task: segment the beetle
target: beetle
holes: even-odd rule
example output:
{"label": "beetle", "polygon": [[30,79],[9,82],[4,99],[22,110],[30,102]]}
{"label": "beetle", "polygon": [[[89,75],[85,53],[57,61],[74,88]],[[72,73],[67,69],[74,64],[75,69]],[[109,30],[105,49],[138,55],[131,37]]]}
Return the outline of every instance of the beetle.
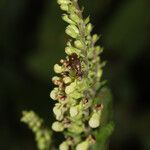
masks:
{"label": "beetle", "polygon": [[79,57],[78,59],[78,55],[76,53],[72,53],[69,57],[69,67],[70,65],[72,69],[73,68],[76,72],[76,76],[80,78],[81,79],[83,75],[83,73],[81,69],[81,61]]}

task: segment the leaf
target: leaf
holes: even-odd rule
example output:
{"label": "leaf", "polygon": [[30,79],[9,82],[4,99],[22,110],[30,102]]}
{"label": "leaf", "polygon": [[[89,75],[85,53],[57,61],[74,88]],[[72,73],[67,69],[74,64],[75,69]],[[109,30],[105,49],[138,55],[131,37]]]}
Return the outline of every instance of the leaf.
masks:
{"label": "leaf", "polygon": [[106,150],[108,144],[107,144],[109,136],[111,135],[114,129],[114,123],[112,121],[113,116],[112,109],[112,95],[110,91],[107,87],[103,87],[100,91],[97,97],[97,102],[100,101],[98,102],[104,105],[104,108],[102,114],[102,118],[101,125],[99,129],[100,130],[95,131],[94,134],[96,138],[96,143],[93,147],[93,150]]}

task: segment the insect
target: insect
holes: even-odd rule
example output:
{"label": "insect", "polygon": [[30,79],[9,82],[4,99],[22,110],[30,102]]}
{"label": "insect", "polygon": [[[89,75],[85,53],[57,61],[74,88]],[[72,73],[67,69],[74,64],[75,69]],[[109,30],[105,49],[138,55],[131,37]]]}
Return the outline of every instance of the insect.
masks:
{"label": "insect", "polygon": [[69,64],[76,72],[76,76],[80,78],[81,79],[83,75],[83,72],[81,70],[81,62],[79,57],[78,59],[78,55],[76,53],[72,53],[69,57]]}

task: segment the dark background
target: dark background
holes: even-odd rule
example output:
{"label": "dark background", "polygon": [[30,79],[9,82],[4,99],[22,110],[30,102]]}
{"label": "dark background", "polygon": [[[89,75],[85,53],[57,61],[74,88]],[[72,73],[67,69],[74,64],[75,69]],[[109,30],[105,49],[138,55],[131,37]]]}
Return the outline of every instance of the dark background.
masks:
{"label": "dark background", "polygon": [[[36,149],[33,135],[24,124],[20,123],[21,111],[25,109],[29,110],[33,108],[39,115],[45,119],[48,126],[51,126],[52,118],[52,112],[53,102],[49,97],[49,93],[53,86],[50,79],[53,75],[53,66],[59,59],[64,57],[64,52],[65,42],[68,37],[65,35],[64,30],[66,25],[61,19],[61,12],[55,0],[5,0],[1,0],[0,3],[0,149],[5,150],[32,150]],[[108,80],[108,84],[111,89],[113,94],[114,118],[116,126],[113,134],[111,137],[109,150],[124,150],[128,149],[145,150],[150,150],[150,112],[149,108],[150,100],[149,96],[150,66],[150,0],[81,0],[85,8],[85,17],[90,13],[91,20],[95,27],[94,32],[102,35],[101,40],[98,42],[106,48],[103,54],[103,59],[108,61],[104,71],[104,78]]]}

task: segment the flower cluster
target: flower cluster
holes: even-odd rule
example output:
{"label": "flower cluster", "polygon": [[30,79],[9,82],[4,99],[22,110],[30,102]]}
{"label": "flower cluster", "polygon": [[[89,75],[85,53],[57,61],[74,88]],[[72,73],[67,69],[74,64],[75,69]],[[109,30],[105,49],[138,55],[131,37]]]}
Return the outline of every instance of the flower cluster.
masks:
{"label": "flower cluster", "polygon": [[21,121],[27,124],[28,124],[29,128],[35,133],[35,137],[37,144],[38,149],[41,150],[48,150],[50,145],[51,139],[51,134],[49,130],[43,127],[43,120],[36,115],[33,111],[23,111],[23,115],[21,119]]}
{"label": "flower cluster", "polygon": [[83,19],[82,15],[82,11],[79,7],[77,0],[58,0],[59,7],[66,12],[62,15],[62,19],[69,24],[64,32],[72,38],[67,42],[65,50],[66,58],[60,60],[60,64],[54,64],[54,70],[58,75],[53,77],[52,82],[57,86],[51,91],[50,96],[51,98],[56,101],[53,111],[55,115],[57,121],[52,124],[52,129],[57,132],[63,132],[65,136],[66,140],[62,142],[62,143],[59,147],[60,150],[67,150],[71,149],[82,150],[86,150],[95,142],[95,138],[92,134],[93,128],[98,128],[100,125],[101,114],[103,107],[103,105],[96,102],[96,94],[102,83],[100,81],[102,74],[102,68],[105,64],[103,61],[102,63],[99,56],[103,49],[103,48],[95,45],[95,44],[99,38],[97,34],[92,35],[91,33],[93,28],[89,18]]}

